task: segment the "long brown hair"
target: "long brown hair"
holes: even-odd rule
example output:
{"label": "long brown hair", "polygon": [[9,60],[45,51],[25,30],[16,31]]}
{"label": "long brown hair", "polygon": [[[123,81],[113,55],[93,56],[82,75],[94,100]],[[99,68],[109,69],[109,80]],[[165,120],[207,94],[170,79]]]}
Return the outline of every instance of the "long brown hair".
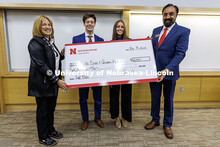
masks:
{"label": "long brown hair", "polygon": [[128,38],[127,33],[124,21],[123,20],[119,20],[117,21],[116,21],[113,27],[113,29],[112,40],[116,40],[117,38],[117,34],[116,29],[119,22],[122,22],[124,27],[124,31],[122,37],[123,40],[129,39],[129,36]]}
{"label": "long brown hair", "polygon": [[54,38],[54,34],[53,23],[50,18],[47,17],[43,15],[40,16],[35,20],[34,25],[32,31],[32,32],[33,37],[44,37],[44,35],[42,33],[42,24],[44,19],[47,19],[51,25],[52,29],[52,32],[51,37]]}

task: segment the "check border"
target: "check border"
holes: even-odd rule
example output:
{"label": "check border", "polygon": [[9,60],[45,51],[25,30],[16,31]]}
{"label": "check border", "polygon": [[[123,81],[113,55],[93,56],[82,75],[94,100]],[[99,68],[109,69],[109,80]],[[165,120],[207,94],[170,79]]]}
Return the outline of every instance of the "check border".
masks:
{"label": "check border", "polygon": [[65,87],[70,88],[79,88],[86,87],[101,86],[107,86],[114,85],[129,84],[141,83],[150,82],[155,82],[159,79],[156,78],[152,78],[154,79],[147,79],[135,80],[135,82],[133,83],[130,82],[130,80],[124,81],[108,82],[107,81],[106,85],[102,85],[101,83],[96,83],[84,84],[72,85],[68,85]]}
{"label": "check border", "polygon": [[[79,88],[86,87],[103,86],[115,85],[128,84],[142,83],[149,82],[155,82],[159,80],[157,78],[153,78],[151,79],[145,79],[133,80],[133,82],[131,82],[131,80],[122,81],[110,82],[104,83],[106,84],[100,83],[94,83],[84,84],[68,85],[67,86],[68,90],[70,88]],[[106,41],[98,42],[82,43],[69,44],[65,44],[65,46],[79,45],[92,44],[108,43],[117,42],[125,42],[136,41],[149,40],[153,40],[150,38],[145,38],[141,39],[136,39],[120,40]]]}
{"label": "check border", "polygon": [[135,39],[121,40],[117,40],[109,41],[95,42],[85,43],[81,43],[69,44],[65,44],[65,46],[79,45],[81,45],[85,44],[83,45],[88,44],[93,44],[106,43],[119,42],[125,42],[136,41],[147,40],[151,40],[151,38],[145,38],[141,39]]}

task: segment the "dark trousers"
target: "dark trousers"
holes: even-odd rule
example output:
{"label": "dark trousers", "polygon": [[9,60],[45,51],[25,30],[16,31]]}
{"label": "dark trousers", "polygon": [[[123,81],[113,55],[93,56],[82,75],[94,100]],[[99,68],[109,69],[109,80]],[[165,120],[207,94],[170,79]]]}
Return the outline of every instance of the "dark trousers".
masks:
{"label": "dark trousers", "polygon": [[53,96],[55,97],[36,97],[37,108],[36,117],[37,126],[38,134],[38,138],[41,140],[47,138],[49,133],[53,132],[55,130],[54,125],[54,113],[56,105],[57,97],[58,96]]}
{"label": "dark trousers", "polygon": [[119,102],[120,86],[121,86],[121,101],[122,117],[126,120],[130,122],[132,121],[131,103],[132,87],[132,85],[130,84],[123,84],[125,85],[112,85],[112,87],[110,87],[110,108],[111,118],[114,119],[118,117],[119,115]]}
{"label": "dark trousers", "polygon": [[176,83],[176,80],[163,80],[163,81],[158,83],[156,82],[152,82],[150,83],[151,95],[151,111],[152,121],[157,122],[160,120],[160,114],[159,116],[160,110],[161,94],[162,88],[162,84],[163,86],[164,104],[164,114],[163,125],[169,127],[173,126],[172,125],[173,119],[173,100]]}
{"label": "dark trousers", "polygon": [[[86,87],[84,88],[79,88],[80,106],[82,118],[84,122],[89,120],[88,109],[87,101],[89,92],[89,89],[90,87]],[[91,87],[92,88],[93,92],[94,106],[95,115],[95,119],[101,119],[101,110],[102,98],[101,100],[102,94],[102,87],[100,86],[96,87]]]}

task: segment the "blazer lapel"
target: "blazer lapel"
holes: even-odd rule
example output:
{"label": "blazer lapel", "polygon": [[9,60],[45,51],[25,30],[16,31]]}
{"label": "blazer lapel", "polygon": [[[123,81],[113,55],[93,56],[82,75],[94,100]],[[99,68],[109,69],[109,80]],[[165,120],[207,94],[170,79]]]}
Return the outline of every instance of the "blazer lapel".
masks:
{"label": "blazer lapel", "polygon": [[99,41],[96,35],[94,33],[94,40],[95,42]]}
{"label": "blazer lapel", "polygon": [[[158,45],[160,33],[163,27],[162,25],[161,27],[156,30],[154,35],[156,35],[152,37],[155,37],[156,45],[157,48],[156,49],[160,48],[158,46]],[[155,36],[159,35],[158,36],[158,37]]]}
{"label": "blazer lapel", "polygon": [[83,43],[86,43],[85,37],[85,33],[84,32],[81,36],[81,39]]}
{"label": "blazer lapel", "polygon": [[165,38],[160,46],[163,46],[173,35],[177,30],[178,27],[177,22],[173,27]]}

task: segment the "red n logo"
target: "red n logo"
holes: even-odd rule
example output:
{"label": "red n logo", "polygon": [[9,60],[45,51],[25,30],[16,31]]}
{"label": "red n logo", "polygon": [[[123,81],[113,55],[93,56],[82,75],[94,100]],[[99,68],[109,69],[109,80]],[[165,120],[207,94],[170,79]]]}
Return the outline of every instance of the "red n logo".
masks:
{"label": "red n logo", "polygon": [[73,49],[75,50],[71,49],[70,50],[70,55],[75,54],[76,54],[76,48]]}

